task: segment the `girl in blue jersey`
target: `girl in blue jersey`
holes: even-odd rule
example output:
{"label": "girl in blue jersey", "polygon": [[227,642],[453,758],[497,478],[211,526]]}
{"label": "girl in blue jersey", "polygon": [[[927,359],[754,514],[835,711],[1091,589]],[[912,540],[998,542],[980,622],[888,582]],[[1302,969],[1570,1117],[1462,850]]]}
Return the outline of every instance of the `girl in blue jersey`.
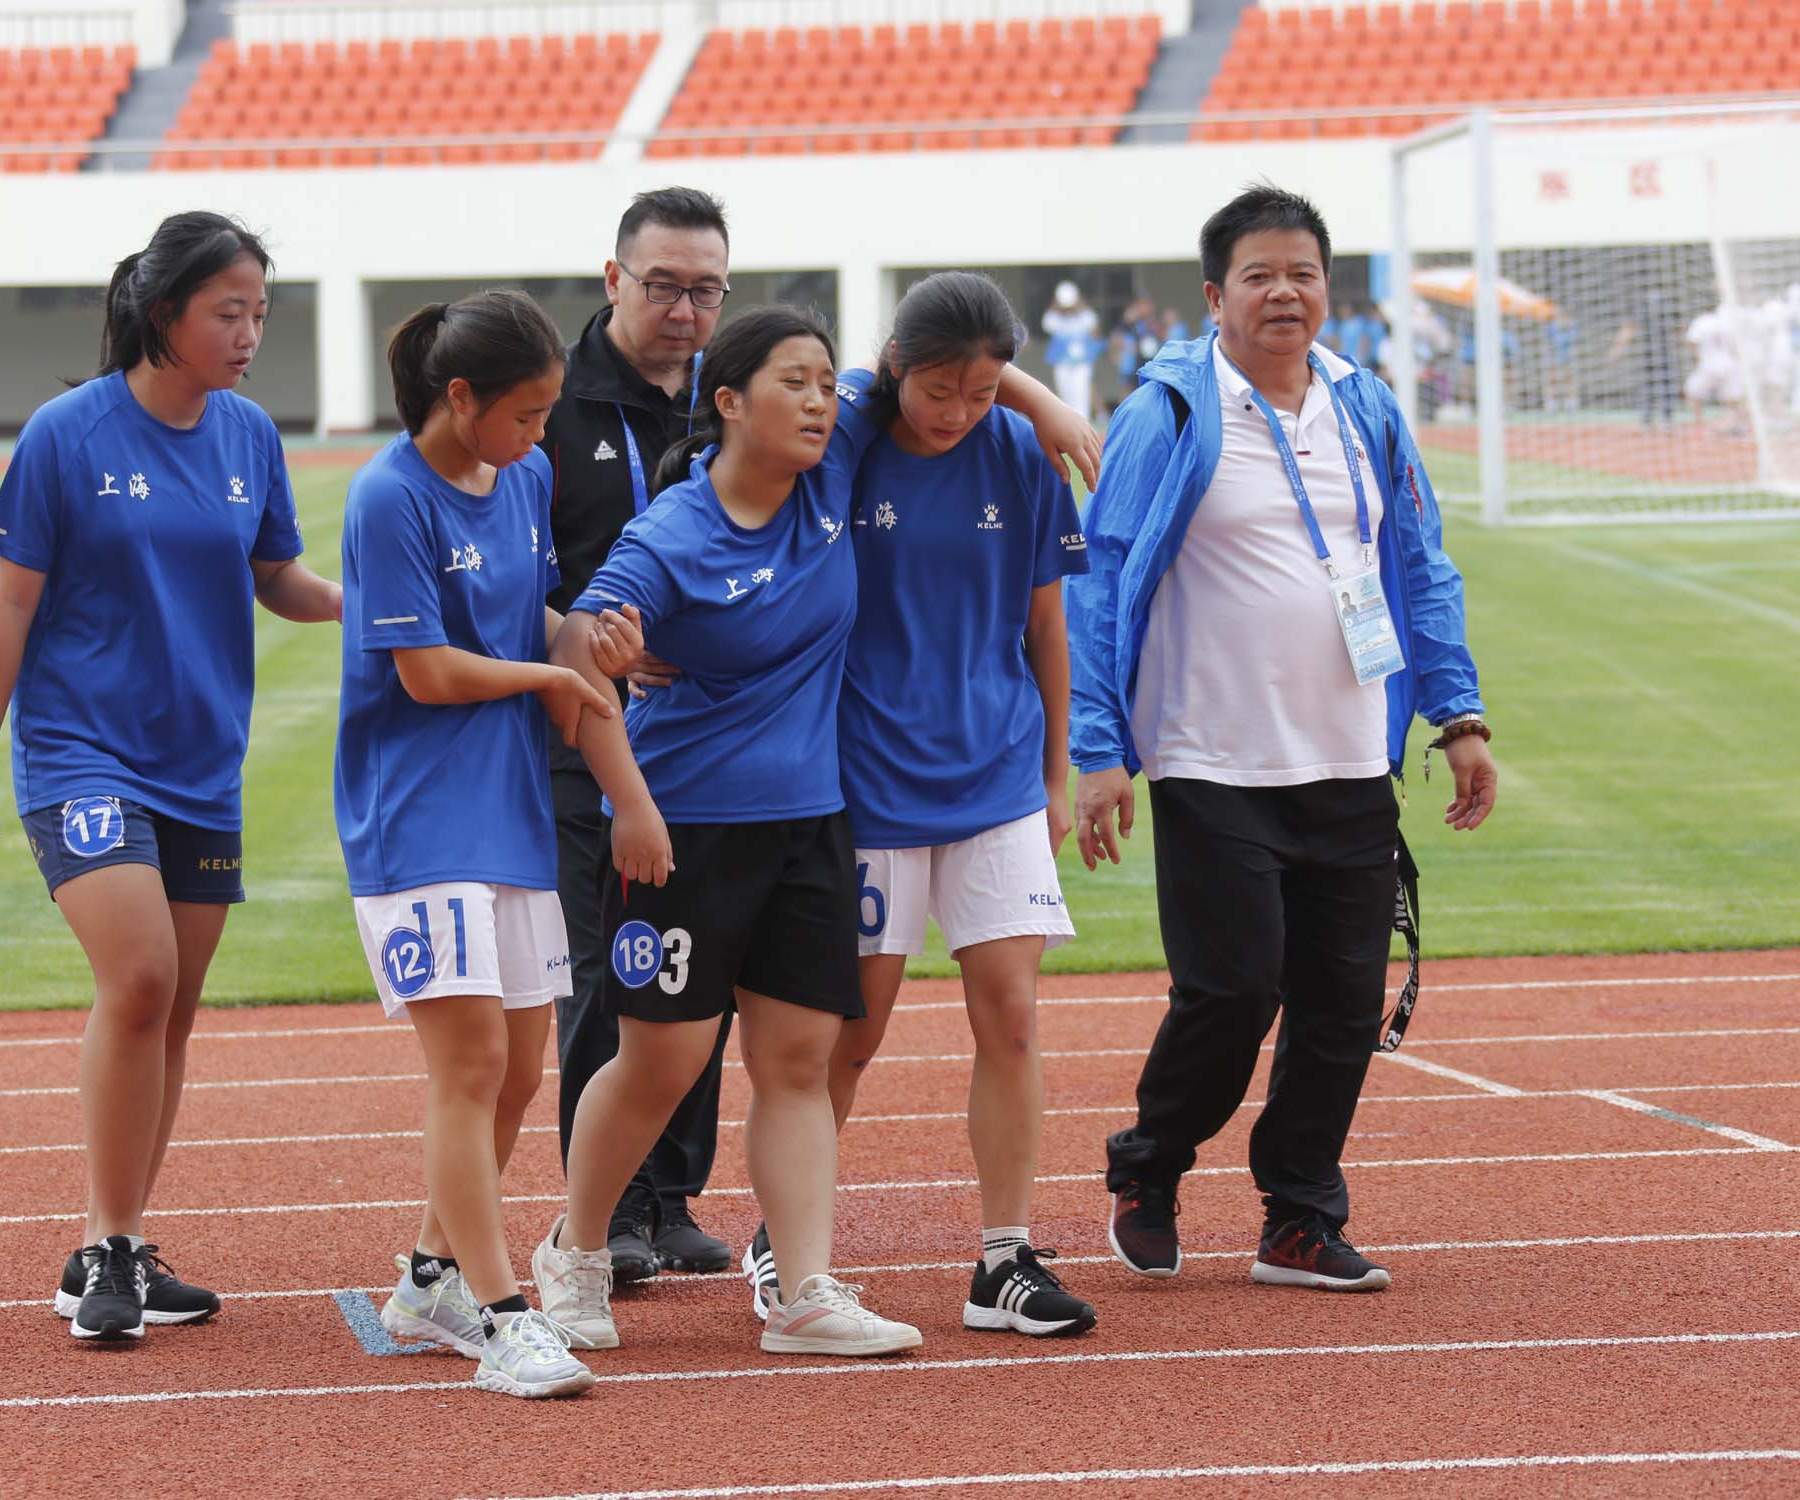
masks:
{"label": "girl in blue jersey", "polygon": [[[828,1272],[837,1148],[827,1069],[846,1017],[861,1016],[855,940],[856,877],[837,759],[838,696],[856,601],[855,561],[847,534],[852,472],[877,430],[840,397],[830,340],[812,316],[777,306],[746,314],[714,338],[700,373],[703,428],[664,459],[665,474],[686,474],[631,523],[570,614],[552,656],[582,664],[588,616],[606,605],[637,605],[651,651],[682,670],[628,712],[633,752],[670,827],[676,871],[662,890],[609,881],[601,894],[611,962],[602,1001],[620,1016],[620,1052],[583,1091],[568,1155],[570,1205],[533,1256],[534,1275],[558,1321],[603,1343],[617,1339],[608,1299],[607,1217],[633,1171],[710,1055],[723,1013],[736,1004],[753,1096],[745,1144],[752,1183],[767,1217],[773,1267],[761,1347],[770,1352],[871,1356],[917,1346],[918,1329],[879,1317]],[[1047,436],[1088,454],[1090,433],[1034,382],[1022,382]],[[636,837],[625,808],[614,808],[611,838]]]}
{"label": "girl in blue jersey", "polygon": [[0,712],[11,700],[15,797],[35,860],[92,968],[96,989],[80,1059],[89,1198],[82,1247],[68,1258],[54,1303],[78,1339],[141,1338],[145,1323],[198,1322],[220,1307],[213,1292],[179,1282],[143,1236],[144,1211],[173,1130],[196,1005],[230,905],[242,900],[241,780],[254,679],[253,602],[296,622],[337,619],[342,591],[296,561],[302,546],[281,443],[270,417],[236,393],[264,335],[270,260],[259,240],[231,218],[192,211],[165,218],[144,250],[121,260],[108,286],[99,376],[45,404],[26,424],[0,486]]}
{"label": "girl in blue jersey", "polygon": [[[923,952],[927,916],[935,917],[961,969],[975,1048],[967,1118],[981,1191],[982,1252],[963,1311],[964,1326],[1044,1335],[1077,1333],[1095,1326],[1095,1309],[1067,1292],[1031,1243],[1031,1203],[1044,1105],[1034,1008],[1042,952],[1072,936],[1054,857],[1071,824],[1067,798],[1069,665],[1060,580],[1087,567],[1080,521],[1068,486],[1035,444],[1029,424],[994,401],[1023,333],[1001,289],[982,275],[944,271],[915,284],[900,303],[878,375],[847,374],[845,398],[884,431],[859,468],[851,531],[859,573],[858,613],[849,644],[838,723],[843,785],[856,847],[861,991],[867,1015],[845,1025],[832,1059],[831,1094],[839,1126],[850,1114],[858,1081],[878,1049],[910,955]],[[756,1281],[756,1244],[744,1269]]]}
{"label": "girl in blue jersey", "polygon": [[[526,1304],[511,1273],[501,1220],[499,1180],[540,1077],[552,998],[570,991],[547,768],[549,726],[574,745],[583,718],[595,723],[590,764],[625,804],[644,804],[649,846],[661,831],[618,724],[616,697],[545,657],[561,618],[542,603],[558,579],[549,523],[550,466],[536,444],[563,381],[562,342],[547,316],[523,293],[491,292],[419,310],[395,334],[388,350],[396,403],[406,427],[350,483],[343,540],[345,631],[334,803],[359,929],[385,1011],[410,1019],[425,1054],[429,1076],[425,1145],[428,1202],[417,1246],[381,1316],[390,1333],[440,1341],[478,1359],[476,1385],[523,1397],[573,1394],[593,1384],[593,1374],[568,1353],[568,1335]],[[615,613],[593,635],[599,672],[623,671],[642,644],[633,624]]]}

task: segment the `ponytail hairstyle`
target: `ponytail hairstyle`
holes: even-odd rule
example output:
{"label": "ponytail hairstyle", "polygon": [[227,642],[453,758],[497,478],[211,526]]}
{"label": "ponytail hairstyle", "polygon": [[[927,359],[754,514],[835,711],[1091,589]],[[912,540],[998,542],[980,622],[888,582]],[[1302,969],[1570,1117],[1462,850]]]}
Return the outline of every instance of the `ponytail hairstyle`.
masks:
{"label": "ponytail hairstyle", "polygon": [[160,223],[146,248],[118,262],[107,289],[98,376],[129,370],[146,360],[158,368],[174,359],[166,338],[167,327],[180,318],[198,288],[246,254],[256,259],[266,278],[273,263],[260,239],[236,219],[205,211],[190,211],[169,216]]}
{"label": "ponytail hairstyle", "polygon": [[532,297],[520,291],[490,289],[451,303],[429,303],[410,316],[391,336],[387,352],[396,408],[408,433],[417,436],[455,378],[464,379],[485,409],[509,390],[566,360],[559,331]]}
{"label": "ponytail hairstyle", "polygon": [[815,312],[776,303],[751,310],[733,319],[708,344],[700,367],[694,428],[664,453],[656,469],[653,488],[658,492],[684,477],[693,459],[709,445],[722,443],[724,425],[715,403],[718,390],[727,389],[742,393],[778,345],[792,337],[812,337],[822,345],[835,368],[835,347],[826,326]]}
{"label": "ponytail hairstyle", "polygon": [[900,381],[914,370],[949,364],[960,364],[984,355],[1009,364],[1026,341],[1027,334],[999,285],[984,274],[948,270],[931,275],[913,285],[896,308],[892,332],[877,362],[877,374],[869,392],[867,409],[874,420],[884,426],[898,413]]}

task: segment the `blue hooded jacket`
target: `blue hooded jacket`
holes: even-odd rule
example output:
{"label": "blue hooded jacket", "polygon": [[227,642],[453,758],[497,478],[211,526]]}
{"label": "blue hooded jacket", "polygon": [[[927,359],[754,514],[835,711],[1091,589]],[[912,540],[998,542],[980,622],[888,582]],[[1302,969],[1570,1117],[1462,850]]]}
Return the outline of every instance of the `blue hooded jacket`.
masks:
{"label": "blue hooded jacket", "polygon": [[[1100,483],[1085,517],[1090,571],[1065,583],[1072,668],[1071,759],[1082,772],[1123,766],[1134,775],[1142,766],[1129,729],[1141,651],[1154,592],[1175,559],[1218,464],[1223,435],[1213,352],[1216,335],[1168,344],[1139,372],[1140,386],[1119,406],[1106,437]],[[1377,542],[1382,583],[1408,667],[1387,678],[1387,752],[1391,774],[1401,775],[1408,731],[1415,713],[1435,724],[1483,709],[1474,665],[1465,642],[1462,577],[1442,548],[1440,511],[1393,392],[1370,371],[1354,366],[1333,383],[1369,449],[1385,507]],[[1178,432],[1171,390],[1180,394],[1191,414]]]}

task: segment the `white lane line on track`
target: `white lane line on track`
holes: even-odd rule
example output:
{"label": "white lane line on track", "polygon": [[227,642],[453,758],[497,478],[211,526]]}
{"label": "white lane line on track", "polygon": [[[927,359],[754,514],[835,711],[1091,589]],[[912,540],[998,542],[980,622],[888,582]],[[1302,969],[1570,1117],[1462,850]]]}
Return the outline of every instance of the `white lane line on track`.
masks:
{"label": "white lane line on track", "polygon": [[[1735,1146],[1555,1153],[1526,1153],[1343,1161],[1346,1170],[1407,1169],[1450,1166],[1484,1166],[1693,1158],[1732,1155],[1793,1154],[1799,1147],[1780,1145],[1770,1148]],[[150,1209],[148,1217],[156,1221],[164,1218],[357,1212],[423,1208],[426,1200],[406,1199]],[[837,1193],[963,1190],[979,1186],[974,1177],[838,1183]],[[0,1215],[0,1226],[84,1221],[85,1211]],[[1102,1180],[1102,1172],[1042,1174],[1033,1179],[1038,1185],[1095,1182]],[[1195,1178],[1248,1175],[1248,1166],[1192,1167],[1185,1176]],[[564,1194],[503,1195],[503,1204],[563,1204]],[[707,1187],[707,1195],[718,1197],[751,1197],[754,1190],[746,1186]]]}
{"label": "white lane line on track", "polygon": [[[1389,1255],[1605,1247],[1659,1246],[1729,1242],[1783,1241],[1800,1239],[1800,1228],[1741,1231],[1710,1231],[1453,1241],[1363,1244],[1363,1252]],[[378,1296],[393,1290],[391,1284],[352,1287],[221,1290],[218,1295],[232,1301],[263,1301],[334,1297],[344,1292]],[[831,1271],[835,1276],[967,1273],[971,1263],[968,1257],[954,1260],[837,1266]],[[655,1296],[657,1287],[677,1288],[698,1282],[740,1282],[742,1272],[735,1270],[660,1278],[637,1289],[631,1297]],[[1252,1246],[1232,1250],[1184,1251],[1183,1261],[1233,1261],[1250,1259]],[[1058,1255],[1057,1265],[1111,1265],[1117,1258],[1110,1254]],[[39,1297],[0,1300],[0,1311],[47,1308],[51,1298]],[[529,1279],[520,1279],[521,1288],[534,1285]]]}
{"label": "white lane line on track", "polygon": [[648,1490],[621,1490],[541,1497],[545,1500],[741,1500],[766,1497],[951,1489],[1003,1485],[1161,1482],[1221,1478],[1349,1477],[1376,1474],[1434,1474],[1470,1471],[1757,1462],[1800,1461],[1800,1450],[1729,1450],[1503,1455],[1398,1460],[1327,1461],[1293,1464],[1223,1464],[1183,1467],[974,1474]]}
{"label": "white lane line on track", "polygon": [[[1421,1048],[1637,1040],[1756,1037],[1800,1035],[1800,1026],[1788,1027],[1720,1028],[1599,1033],[1574,1033],[1409,1039],[1406,1044],[1409,1056]],[[409,1072],[396,1074],[349,1075],[187,1082],[186,1092],[233,1089],[386,1084],[424,1081],[425,1073]],[[1119,1048],[1047,1049],[1039,1055],[1046,1060],[1112,1057],[1142,1058],[1144,1046]],[[873,1065],[948,1063],[972,1062],[973,1053],[942,1053],[934,1054],[878,1054]],[[80,1090],[72,1085],[0,1089],[0,1098],[75,1096]],[[744,1066],[736,1059],[727,1058],[724,1066],[738,1071]],[[545,1078],[557,1077],[557,1068],[545,1067]],[[1271,1044],[1259,1050],[1272,1051]]]}
{"label": "white lane line on track", "polygon": [[[1701,976],[1635,977],[1564,980],[1507,981],[1428,984],[1429,993],[1496,993],[1609,988],[1800,982],[1800,973]],[[388,1034],[400,1039],[411,1036],[406,1028],[392,1022],[383,1023],[271,1029],[195,1030],[193,1041],[284,1039],[364,1034]],[[1153,994],[1114,996],[1040,997],[1039,1007],[1059,1007],[1166,1004],[1167,992]],[[35,1038],[0,1038],[0,1049],[78,1045],[82,1037],[77,1032],[66,1036]],[[902,1003],[895,1006],[896,1013],[964,1009],[963,1000]]]}
{"label": "white lane line on track", "polygon": [[[422,1131],[356,1131],[246,1137],[172,1139],[168,1149],[250,1147],[421,1140]],[[1512,1090],[1501,1096],[1494,1091],[1364,1095],[1357,1108],[1365,1109],[1375,1106],[1477,1102],[1500,1096],[1534,1100],[1593,1097],[1596,1090],[1572,1089]],[[1629,1087],[1631,1095],[1754,1091],[1800,1089],[1800,1079],[1744,1083],[1700,1083]],[[844,1128],[877,1124],[964,1121],[966,1110],[853,1115]],[[1113,1105],[1046,1108],[1045,1117],[1126,1116],[1135,1113],[1136,1103],[1128,1100]],[[0,1157],[86,1151],[82,1142],[0,1146]],[[555,1135],[557,1126],[523,1126],[522,1135]],[[747,1123],[742,1119],[720,1119],[720,1128],[741,1129]],[[1239,1108],[1246,1111],[1261,1108],[1265,1100],[1247,1098]],[[1688,1116],[1673,1116],[1686,1123]]]}
{"label": "white lane line on track", "polygon": [[1376,1055],[1389,1063],[1410,1068],[1470,1086],[1488,1095],[1504,1097],[1522,1097],[1523,1091],[1512,1086],[1468,1072],[1452,1068],[1412,1055],[1399,1052],[1384,1052]]}
{"label": "white lane line on track", "polygon": [[1664,1109],[1615,1090],[1596,1089],[1583,1091],[1584,1096],[1613,1106],[1661,1120],[1694,1128],[1729,1139],[1741,1142],[1761,1151],[1786,1151],[1792,1149],[1783,1142],[1742,1129],[1689,1114]]}
{"label": "white lane line on track", "polygon": [[[840,1360],[821,1365],[799,1364],[704,1370],[596,1373],[602,1386],[795,1378],[799,1377],[898,1376],[909,1374],[1061,1366],[1293,1358],[1358,1358],[1409,1355],[1440,1355],[1778,1343],[1800,1340],[1800,1329],[1740,1332],[1710,1332],[1527,1339],[1485,1339],[1377,1344],[1244,1347],[1042,1354],[958,1359]],[[94,1394],[0,1398],[0,1409],[130,1405],[215,1400],[287,1398],[475,1389],[471,1381]]]}

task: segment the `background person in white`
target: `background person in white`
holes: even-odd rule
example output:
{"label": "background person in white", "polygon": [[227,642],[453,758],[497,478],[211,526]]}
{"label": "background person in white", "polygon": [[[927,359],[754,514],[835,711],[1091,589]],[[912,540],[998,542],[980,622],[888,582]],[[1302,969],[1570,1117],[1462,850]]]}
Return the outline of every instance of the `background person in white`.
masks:
{"label": "background person in white", "polygon": [[[1380,1024],[1394,894],[1398,812],[1386,776],[1399,768],[1415,711],[1441,726],[1457,787],[1445,821],[1473,829],[1493,807],[1496,778],[1462,621],[1461,578],[1441,550],[1435,500],[1390,390],[1313,342],[1327,312],[1330,241],[1324,222],[1306,199],[1264,186],[1244,193],[1206,222],[1200,252],[1216,337],[1166,346],[1115,416],[1087,526],[1091,572],[1067,584],[1073,674],[1072,759],[1079,769],[1075,831],[1089,869],[1100,851],[1117,863],[1113,816],[1130,833],[1133,771],[1140,762],[1151,784],[1160,924],[1173,981],[1169,1008],[1140,1076],[1136,1124],[1108,1141],[1112,1247],[1131,1269],[1172,1276],[1181,1263],[1174,1214],[1178,1178],[1242,1103],[1264,1034],[1283,1011],[1266,1105],[1251,1135],[1251,1167],[1266,1210],[1256,1280],[1339,1289],[1380,1289],[1389,1279],[1342,1237],[1350,1206],[1339,1160]],[[1346,577],[1375,560],[1406,666],[1360,684],[1337,615],[1342,590],[1318,557],[1319,543]],[[1371,545],[1363,547],[1352,461],[1359,471]],[[1303,519],[1301,492],[1317,517],[1317,544]],[[1274,426],[1295,459],[1291,477]]]}
{"label": "background person in white", "polygon": [[1077,284],[1066,279],[1056,286],[1051,307],[1043,314],[1042,327],[1049,340],[1045,353],[1058,397],[1087,421],[1092,419],[1092,371],[1102,349],[1097,314],[1084,302]]}

